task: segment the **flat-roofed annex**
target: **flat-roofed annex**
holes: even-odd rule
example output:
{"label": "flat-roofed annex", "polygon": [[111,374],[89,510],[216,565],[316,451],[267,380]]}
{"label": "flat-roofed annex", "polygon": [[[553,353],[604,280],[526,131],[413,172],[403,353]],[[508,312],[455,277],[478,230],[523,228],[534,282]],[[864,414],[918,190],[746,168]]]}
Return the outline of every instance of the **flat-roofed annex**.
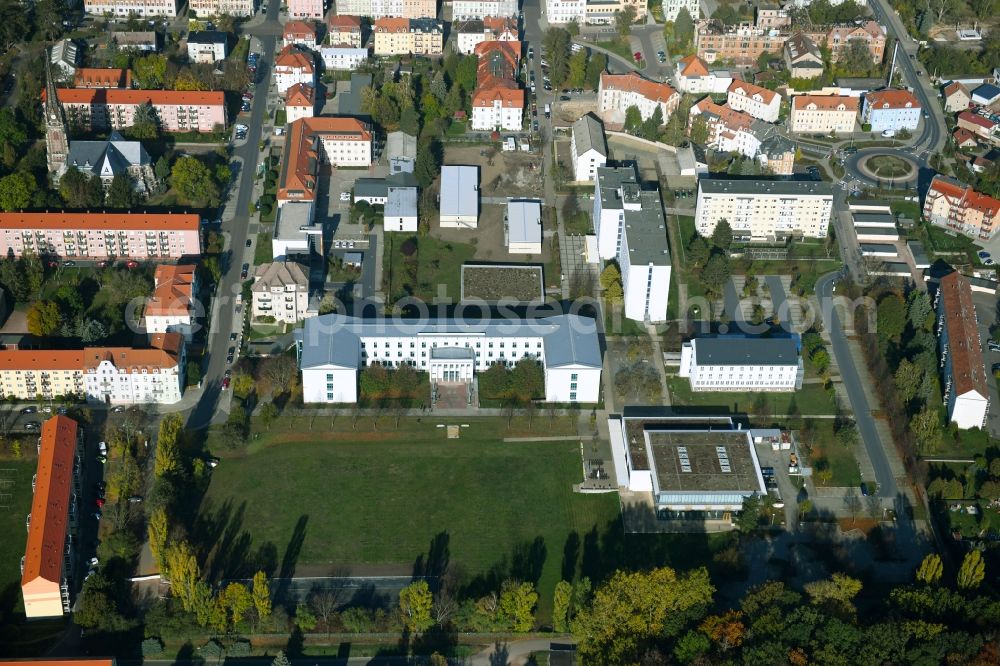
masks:
{"label": "flat-roofed annex", "polygon": [[647,450],[651,460],[655,492],[728,493],[745,493],[764,491],[748,431],[743,430],[727,431],[667,431],[645,430]]}

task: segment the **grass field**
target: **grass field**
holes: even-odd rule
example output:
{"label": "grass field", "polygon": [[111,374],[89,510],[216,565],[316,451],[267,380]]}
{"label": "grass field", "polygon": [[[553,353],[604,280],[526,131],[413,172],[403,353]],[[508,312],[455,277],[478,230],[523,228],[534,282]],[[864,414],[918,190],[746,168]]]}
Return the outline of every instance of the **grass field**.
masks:
{"label": "grass field", "polygon": [[[837,441],[833,430],[832,421],[813,421],[813,436],[808,443],[812,446],[810,461],[815,471],[828,467],[833,475],[827,485],[835,487],[857,487],[862,483],[857,461],[851,449],[845,447]],[[816,484],[822,485],[817,477]]]}
{"label": "grass field", "polygon": [[6,608],[9,601],[16,599],[16,609],[23,609],[20,593],[20,559],[24,552],[26,538],[25,519],[31,508],[32,496],[31,483],[36,467],[36,461],[33,456],[28,460],[0,460],[0,479],[3,483],[0,493],[2,497],[0,513],[0,532],[3,536],[0,540],[0,598]]}
{"label": "grass field", "polygon": [[[341,417],[333,427],[344,430],[308,432],[304,425],[282,424],[282,431],[263,436],[247,453],[226,456],[215,471],[201,514],[208,524],[227,503],[241,523],[219,524],[199,537],[203,543],[215,543],[223,533],[237,535],[246,530],[251,553],[269,543],[284,554],[297,533],[303,536],[298,557],[298,575],[323,575],[347,565],[358,575],[378,564],[408,576],[416,559],[427,555],[433,539],[445,542],[449,560],[472,578],[513,576],[539,582],[541,618],[550,614],[552,589],[567,567],[597,576],[608,568],[668,559],[674,537],[641,537],[630,543],[622,533],[617,495],[574,495],[570,486],[582,478],[579,441],[503,443],[503,435],[526,435],[523,425],[508,432],[505,419],[463,419],[460,439],[448,441],[438,419],[403,419],[397,432],[390,417],[384,417],[377,433],[366,417],[352,431],[349,418]],[[550,436],[576,428],[572,419],[537,416],[533,430]],[[689,556],[675,563],[681,568],[700,564],[698,543],[709,543],[696,537],[686,547]],[[567,542],[582,544],[564,564]]]}
{"label": "grass field", "polygon": [[[724,392],[692,392],[687,379],[674,376],[667,379],[673,406],[707,407],[716,407],[728,409],[733,413],[754,414],[753,404],[758,393]],[[807,384],[795,392],[779,393],[766,393],[769,413],[775,417],[790,415],[794,406],[798,413],[804,415],[826,415],[835,413],[836,404],[830,394],[818,384]]]}

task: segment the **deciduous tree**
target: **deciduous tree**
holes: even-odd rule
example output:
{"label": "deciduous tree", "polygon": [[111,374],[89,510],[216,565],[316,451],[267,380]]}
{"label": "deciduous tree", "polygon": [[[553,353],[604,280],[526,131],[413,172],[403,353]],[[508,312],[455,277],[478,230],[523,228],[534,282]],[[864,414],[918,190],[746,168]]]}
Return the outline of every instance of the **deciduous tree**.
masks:
{"label": "deciduous tree", "polygon": [[623,39],[627,38],[631,30],[631,26],[635,23],[637,15],[637,10],[634,5],[628,4],[622,10],[614,12],[614,21],[619,37]]}
{"label": "deciduous tree", "polygon": [[927,585],[933,585],[939,582],[943,573],[943,563],[941,557],[936,553],[930,553],[923,559],[916,572],[916,580]]}
{"label": "deciduous tree", "polygon": [[537,603],[538,595],[532,583],[508,580],[503,583],[498,601],[497,618],[501,626],[516,632],[525,632],[530,631],[534,623],[534,609]]}
{"label": "deciduous tree", "polygon": [[33,197],[38,189],[35,179],[26,173],[16,172],[0,179],[0,209],[7,212],[24,209],[30,206]]}
{"label": "deciduous tree", "polygon": [[418,580],[401,589],[399,593],[399,608],[405,628],[412,633],[419,634],[433,626],[434,622],[432,615],[433,597],[428,584],[425,580]]}
{"label": "deciduous tree", "polygon": [[182,156],[174,164],[171,171],[171,184],[181,197],[191,202],[210,203],[218,199],[219,191],[211,171],[200,159],[192,156]]}
{"label": "deciduous tree", "polygon": [[62,320],[58,304],[53,301],[45,300],[41,300],[35,302],[28,311],[27,316],[27,327],[29,332],[34,335],[42,337],[47,337],[53,335],[59,330]]}
{"label": "deciduous tree", "polygon": [[559,632],[564,632],[568,630],[569,626],[568,622],[569,610],[572,594],[572,584],[564,580],[557,583],[554,591],[552,617],[554,631]]}
{"label": "deciduous tree", "polygon": [[163,507],[159,507],[150,514],[148,521],[147,530],[150,550],[161,571],[166,570],[166,560],[167,540],[169,533],[169,526],[166,511]]}
{"label": "deciduous tree", "polygon": [[978,588],[984,580],[985,572],[985,563],[982,557],[981,551],[975,549],[966,553],[957,576],[957,584],[960,589],[965,590],[973,590]]}
{"label": "deciduous tree", "polygon": [[182,468],[180,456],[180,444],[179,440],[184,424],[181,416],[175,412],[164,417],[160,424],[156,447],[154,473],[157,477],[180,472]]}
{"label": "deciduous tree", "polygon": [[252,580],[252,601],[257,617],[262,621],[269,617],[272,611],[272,604],[270,588],[267,577],[264,571],[258,571],[254,576]]}

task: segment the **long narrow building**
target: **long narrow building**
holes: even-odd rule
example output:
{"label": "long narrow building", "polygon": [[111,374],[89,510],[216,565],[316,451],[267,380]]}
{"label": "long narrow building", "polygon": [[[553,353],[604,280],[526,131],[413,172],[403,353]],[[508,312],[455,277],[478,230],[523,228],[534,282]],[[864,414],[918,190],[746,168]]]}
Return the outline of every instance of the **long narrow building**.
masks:
{"label": "long narrow building", "polygon": [[45,421],[41,429],[38,460],[31,511],[28,517],[28,534],[22,566],[21,588],[26,618],[31,619],[59,617],[70,612],[73,570],[73,552],[71,535],[75,532],[77,524],[77,505],[80,489],[78,466],[80,447],[79,429],[76,421],[60,414]]}
{"label": "long narrow building", "polygon": [[937,328],[944,386],[944,397],[948,412],[948,420],[955,423],[960,429],[980,428],[984,425],[990,404],[987,374],[982,355],[982,345],[969,280],[956,271],[940,278],[937,296]]}
{"label": "long narrow building", "polygon": [[199,132],[204,133],[224,130],[226,126],[225,93],[220,91],[140,90],[117,88],[59,88],[56,93],[70,127],[84,131],[113,129],[121,130],[132,126],[139,108],[148,105],[154,109],[161,129],[166,132]]}
{"label": "long narrow building", "polygon": [[289,124],[278,184],[277,200],[280,207],[288,202],[316,202],[320,166],[324,164],[345,167],[368,167],[372,161],[372,131],[367,124],[357,119],[345,117],[312,117],[300,119]]}
{"label": "long narrow building", "polygon": [[831,184],[812,181],[796,181],[705,177],[699,180],[695,222],[696,229],[701,236],[709,237],[719,222],[726,219],[736,238],[748,240],[772,240],[800,236],[823,238],[827,235],[833,202],[833,188]]}
{"label": "long narrow building", "polygon": [[798,390],[802,385],[804,371],[798,341],[793,338],[763,338],[730,335],[696,338],[682,344],[679,376],[688,378],[692,391],[747,392],[751,391],[778,392]]}

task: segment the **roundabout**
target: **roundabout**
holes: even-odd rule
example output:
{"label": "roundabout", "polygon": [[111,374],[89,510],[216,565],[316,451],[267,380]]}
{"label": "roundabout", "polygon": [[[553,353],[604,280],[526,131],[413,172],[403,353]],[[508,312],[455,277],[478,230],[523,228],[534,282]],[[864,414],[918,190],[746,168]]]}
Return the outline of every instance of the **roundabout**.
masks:
{"label": "roundabout", "polygon": [[903,149],[880,147],[874,147],[860,150],[844,159],[844,167],[851,176],[870,186],[893,188],[906,185],[915,185],[921,170],[927,165]]}
{"label": "roundabout", "polygon": [[887,178],[894,179],[907,178],[916,171],[916,167],[906,159],[893,155],[887,155],[883,154],[870,156],[861,164],[861,168],[875,177],[884,179]]}

